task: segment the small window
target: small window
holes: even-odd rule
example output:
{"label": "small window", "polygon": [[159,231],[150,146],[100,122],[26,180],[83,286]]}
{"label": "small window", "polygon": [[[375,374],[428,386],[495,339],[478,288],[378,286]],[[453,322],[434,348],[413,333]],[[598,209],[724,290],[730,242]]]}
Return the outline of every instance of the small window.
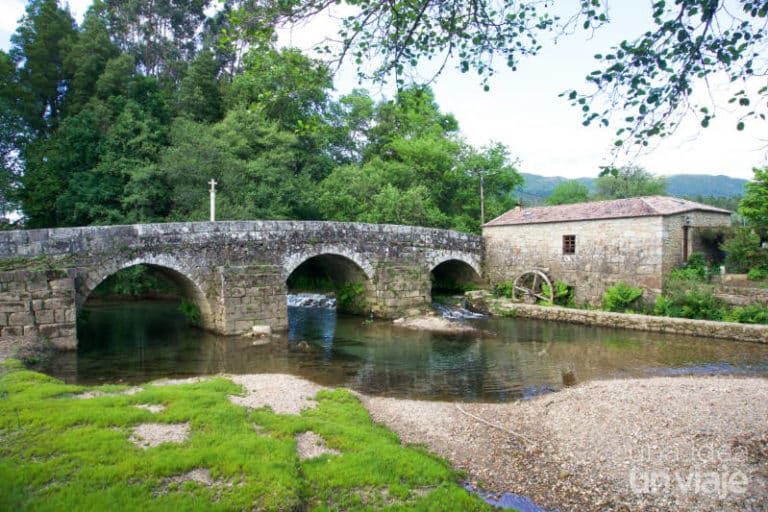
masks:
{"label": "small window", "polygon": [[575,251],[576,245],[576,235],[563,235],[563,254],[575,254],[576,250]]}

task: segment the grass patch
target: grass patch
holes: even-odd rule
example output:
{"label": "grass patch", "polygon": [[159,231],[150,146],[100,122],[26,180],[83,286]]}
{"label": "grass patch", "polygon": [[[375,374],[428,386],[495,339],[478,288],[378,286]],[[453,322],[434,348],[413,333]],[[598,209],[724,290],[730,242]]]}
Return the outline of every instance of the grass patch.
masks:
{"label": "grass patch", "polygon": [[[241,387],[224,378],[190,384],[164,386],[144,385],[137,394],[121,394],[126,388],[118,386],[85,387],[66,384],[9,362],[0,368],[0,510],[450,510],[492,510],[477,497],[469,494],[457,483],[459,476],[444,461],[417,447],[402,446],[394,433],[373,422],[365,409],[351,393],[343,390],[317,393],[318,407],[295,415],[279,415],[266,408],[250,411],[229,401],[228,395],[243,393]],[[135,428],[146,423],[189,424],[189,435],[185,440],[143,449],[130,441]],[[300,461],[296,449],[295,435],[311,430],[322,437],[328,446],[342,453]],[[157,414],[136,405],[164,405]],[[184,475],[205,473],[205,481],[184,479]],[[77,398],[86,391],[101,396]]]}

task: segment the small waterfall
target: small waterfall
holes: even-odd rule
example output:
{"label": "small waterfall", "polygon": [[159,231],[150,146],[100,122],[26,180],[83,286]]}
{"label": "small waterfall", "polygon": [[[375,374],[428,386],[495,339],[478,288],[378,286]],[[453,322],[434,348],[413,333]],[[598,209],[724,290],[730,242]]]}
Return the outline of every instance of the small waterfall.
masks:
{"label": "small waterfall", "polygon": [[332,309],[336,309],[336,299],[335,297],[317,293],[300,293],[296,294],[289,294],[287,297],[287,305],[290,307],[302,307],[311,308]]}
{"label": "small waterfall", "polygon": [[447,305],[433,302],[432,307],[444,318],[453,320],[485,318],[485,315],[473,312],[466,308],[466,303],[459,305]]}

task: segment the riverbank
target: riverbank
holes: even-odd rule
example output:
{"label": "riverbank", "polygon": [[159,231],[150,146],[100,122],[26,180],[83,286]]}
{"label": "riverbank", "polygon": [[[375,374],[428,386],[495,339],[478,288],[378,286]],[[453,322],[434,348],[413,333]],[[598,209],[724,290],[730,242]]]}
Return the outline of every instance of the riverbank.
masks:
{"label": "riverbank", "polygon": [[471,310],[497,316],[526,318],[580,324],[601,327],[605,327],[694,336],[762,343],[768,344],[768,325],[689,319],[626,313],[615,313],[606,311],[527,304],[513,301],[509,299],[495,297],[492,293],[485,291],[476,291],[465,294]]}
{"label": "riverbank", "polygon": [[36,334],[31,334],[26,336],[0,336],[0,362],[13,358],[23,362],[28,366],[35,367],[44,363],[56,352],[52,347]]}
{"label": "riverbank", "polygon": [[528,497],[541,506],[562,511],[601,510],[686,511],[765,510],[768,491],[768,380],[719,377],[679,377],[596,381],[524,402],[500,404],[461,404],[413,401],[376,397],[362,397],[373,418],[397,432],[405,442],[422,443],[466,472],[471,484],[498,492],[511,492]]}
{"label": "riverbank", "polygon": [[[768,498],[768,378],[684,377],[595,381],[527,401],[496,404],[413,401],[356,394],[365,410],[346,392],[336,392],[294,376],[269,374],[231,376],[164,381],[129,388],[114,386],[91,388],[64,385],[39,374],[27,374],[29,399],[12,395],[24,387],[18,382],[4,384],[10,398],[0,405],[17,409],[4,413],[2,437],[22,442],[38,415],[49,442],[35,448],[38,459],[49,449],[66,462],[66,443],[91,439],[77,458],[92,459],[96,469],[103,455],[95,452],[103,442],[111,455],[134,461],[127,465],[139,474],[109,482],[76,479],[85,488],[70,492],[64,483],[29,490],[23,474],[40,468],[9,461],[12,444],[3,449],[0,470],[11,468],[5,495],[20,497],[31,493],[45,500],[60,493],[78,494],[94,493],[107,499],[112,491],[139,493],[125,481],[141,481],[162,502],[182,498],[174,494],[185,490],[212,500],[269,492],[260,498],[277,510],[297,501],[303,488],[313,491],[317,504],[350,506],[371,499],[410,506],[432,498],[446,504],[458,498],[455,476],[412,452],[397,452],[397,439],[368,420],[396,432],[402,443],[424,446],[466,473],[469,484],[498,493],[511,492],[528,497],[541,506],[562,511],[603,510],[684,511],[763,510]],[[239,474],[241,462],[256,472]],[[239,461],[246,445],[251,458]],[[126,439],[142,449],[130,451]],[[260,469],[265,463],[273,467],[266,473]],[[82,471],[77,463],[67,471]],[[293,475],[297,463],[303,470]],[[255,489],[241,489],[247,483]]]}

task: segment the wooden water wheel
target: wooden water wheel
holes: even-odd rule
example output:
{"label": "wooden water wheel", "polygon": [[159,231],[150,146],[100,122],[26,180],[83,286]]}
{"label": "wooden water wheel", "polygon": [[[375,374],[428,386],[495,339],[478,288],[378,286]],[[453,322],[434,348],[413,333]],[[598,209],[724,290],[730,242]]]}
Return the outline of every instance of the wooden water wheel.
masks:
{"label": "wooden water wheel", "polygon": [[554,299],[552,283],[543,270],[535,269],[521,274],[514,280],[514,295],[515,299],[531,303],[535,303],[539,301],[544,301],[552,304]]}

